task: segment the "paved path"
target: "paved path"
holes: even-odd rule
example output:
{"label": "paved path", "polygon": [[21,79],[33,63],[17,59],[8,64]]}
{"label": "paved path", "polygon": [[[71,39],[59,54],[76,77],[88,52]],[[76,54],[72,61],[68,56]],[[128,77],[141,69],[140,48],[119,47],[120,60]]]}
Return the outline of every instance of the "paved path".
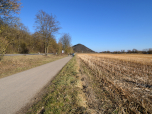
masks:
{"label": "paved path", "polygon": [[66,57],[64,58],[50,63],[37,67],[33,68],[29,70],[25,71],[0,79],[0,114],[13,114],[15,113],[23,107],[26,106],[27,102],[28,104],[32,98],[48,83],[63,67],[71,58],[72,57]]}

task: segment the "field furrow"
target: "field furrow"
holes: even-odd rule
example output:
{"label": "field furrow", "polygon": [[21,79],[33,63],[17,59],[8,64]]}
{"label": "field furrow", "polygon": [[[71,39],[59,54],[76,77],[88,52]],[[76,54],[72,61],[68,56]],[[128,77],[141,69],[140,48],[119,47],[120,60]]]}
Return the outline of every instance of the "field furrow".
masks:
{"label": "field furrow", "polygon": [[152,62],[148,60],[150,59],[149,58],[145,58],[141,63],[141,60],[137,58],[139,56],[135,56],[130,59],[124,59],[122,55],[123,60],[113,55],[107,57],[101,54],[78,54],[78,56],[81,60],[91,71],[101,83],[105,83],[105,89],[111,93],[111,96],[118,100],[118,105],[120,105],[135,113],[148,113],[152,112],[152,64],[145,64],[148,62]]}

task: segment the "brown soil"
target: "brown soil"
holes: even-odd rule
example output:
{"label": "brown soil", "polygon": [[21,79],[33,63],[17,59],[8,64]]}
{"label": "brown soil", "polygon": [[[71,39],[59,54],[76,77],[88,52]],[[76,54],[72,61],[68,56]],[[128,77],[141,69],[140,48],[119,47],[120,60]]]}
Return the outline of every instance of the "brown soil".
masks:
{"label": "brown soil", "polygon": [[87,102],[86,101],[87,107],[87,111],[91,113],[92,114],[102,114],[111,113],[115,111],[117,111],[117,107],[118,107],[113,99],[112,100],[108,92],[102,87],[97,82],[87,70],[85,65],[81,63],[80,65],[80,69],[79,71],[81,74],[81,79],[83,88],[82,90],[85,95],[85,98]]}

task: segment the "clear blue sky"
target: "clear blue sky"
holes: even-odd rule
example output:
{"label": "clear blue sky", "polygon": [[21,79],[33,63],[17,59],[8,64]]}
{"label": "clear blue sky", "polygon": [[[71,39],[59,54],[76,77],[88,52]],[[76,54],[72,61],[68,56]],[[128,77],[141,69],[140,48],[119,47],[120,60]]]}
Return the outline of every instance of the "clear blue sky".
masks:
{"label": "clear blue sky", "polygon": [[98,52],[103,51],[118,51],[123,49],[127,50],[135,48],[136,49],[141,50],[149,48],[152,48],[152,0],[21,0],[23,7],[19,16],[23,24],[28,27],[31,33],[34,33],[35,29],[33,28],[35,21],[35,16],[40,9],[50,14],[56,15],[62,29],[59,30],[59,34],[56,35],[57,42],[62,33],[69,33],[72,38],[72,46],[79,43],[83,44],[93,50]]}

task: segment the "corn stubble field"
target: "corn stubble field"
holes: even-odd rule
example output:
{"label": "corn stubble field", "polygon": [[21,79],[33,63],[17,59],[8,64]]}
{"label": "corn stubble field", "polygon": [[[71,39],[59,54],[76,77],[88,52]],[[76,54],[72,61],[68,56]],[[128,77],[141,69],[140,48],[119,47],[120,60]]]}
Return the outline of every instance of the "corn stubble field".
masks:
{"label": "corn stubble field", "polygon": [[110,99],[113,104],[114,109],[115,113],[128,113],[137,114],[141,113],[150,114],[152,113],[152,55],[136,54],[77,54],[78,58],[80,59],[81,63],[85,65],[89,72],[87,72],[91,74],[95,77],[100,88],[105,90],[107,92],[111,99]]}

